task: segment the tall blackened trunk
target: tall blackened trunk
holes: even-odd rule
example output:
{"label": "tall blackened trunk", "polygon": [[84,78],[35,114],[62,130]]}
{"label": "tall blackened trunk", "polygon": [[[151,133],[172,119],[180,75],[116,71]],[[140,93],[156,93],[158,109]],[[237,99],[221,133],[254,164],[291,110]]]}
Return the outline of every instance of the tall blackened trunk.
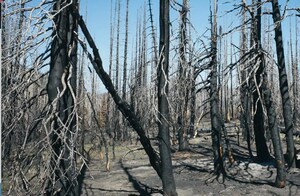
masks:
{"label": "tall blackened trunk", "polygon": [[289,92],[288,78],[287,78],[285,62],[283,42],[281,23],[281,17],[278,2],[278,0],[272,0],[273,20],[273,21],[275,25],[275,37],[277,56],[278,65],[279,81],[280,91],[282,100],[283,114],[285,128],[287,147],[287,154],[288,158],[287,162],[289,167],[295,167],[295,161],[293,133],[294,129],[292,116],[293,116],[291,103],[290,99]]}
{"label": "tall blackened trunk", "polygon": [[[243,132],[244,136],[246,136],[247,145],[249,153],[250,158],[253,158],[253,156],[251,148],[251,125],[250,127],[251,121],[251,94],[248,82],[246,81],[248,72],[248,67],[247,60],[243,60],[243,63],[240,64],[241,81],[240,96],[242,109],[241,113],[241,127],[243,128]],[[247,33],[246,28],[247,30],[246,19],[246,8],[243,8],[242,13],[243,11],[242,28],[240,44],[241,51],[240,56],[241,59],[245,59],[245,55],[247,48]],[[242,0],[242,4],[246,4],[246,0]]]}
{"label": "tall blackened trunk", "polygon": [[[116,91],[119,91],[119,71],[120,67],[119,62],[119,58],[120,40],[120,20],[121,4],[121,0],[117,0],[117,7],[116,7],[118,15],[117,18],[117,27],[116,50],[116,57],[115,76],[115,85]],[[113,148],[113,159],[115,159],[114,146],[115,148],[115,141],[121,139],[122,135],[120,128],[120,115],[117,109],[118,108],[114,108],[114,113],[113,111],[114,119],[114,132],[112,148]]]}
{"label": "tall blackened trunk", "polygon": [[[254,54],[256,55],[255,59],[252,63],[258,67],[255,73],[254,79],[254,83],[253,102],[255,111],[254,116],[254,130],[256,149],[257,153],[257,157],[256,157],[258,162],[262,162],[268,160],[270,157],[269,151],[266,142],[265,136],[264,115],[262,101],[262,80],[263,82],[262,76],[264,68],[263,67],[263,63],[260,59],[261,57],[258,53]],[[262,49],[261,48],[261,0],[257,0],[257,14],[254,20],[254,17],[253,19],[252,32],[252,36],[254,47],[258,50]]]}
{"label": "tall blackened trunk", "polygon": [[[56,195],[79,195],[80,193],[79,187],[76,181],[77,176],[75,154],[74,152],[75,148],[76,124],[74,106],[76,98],[76,83],[77,61],[77,43],[74,32],[77,32],[77,20],[72,14],[78,10],[78,1],[68,1],[58,0],[54,5],[53,12],[60,11],[54,18],[54,26],[53,39],[51,49],[50,70],[47,87],[49,102],[52,106],[53,114],[57,112],[59,115],[52,115],[51,130],[51,141],[52,153],[50,159],[50,165],[52,172],[52,179],[49,179],[46,195],[53,195],[56,191]],[[65,7],[67,3],[72,3],[66,7]]]}
{"label": "tall blackened trunk", "polygon": [[299,108],[299,93],[298,91],[299,87],[298,80],[299,82],[299,77],[298,58],[298,21],[296,16],[295,18],[295,60],[293,63],[292,71],[293,79],[293,100],[294,104],[293,121],[295,127],[299,127],[300,126],[299,121],[299,113],[300,115]]}
{"label": "tall blackened trunk", "polygon": [[[280,136],[279,133],[280,133],[278,123],[275,106],[275,104],[272,99],[272,94],[270,88],[268,88],[267,81],[267,75],[264,71],[263,78],[264,81],[263,86],[263,91],[264,91],[263,95],[267,113],[268,119],[268,124],[271,135],[272,142],[276,161],[277,174],[275,184],[276,187],[281,188],[285,187],[286,177],[285,165]],[[264,58],[262,53],[260,54],[262,63],[264,64]]]}
{"label": "tall blackened trunk", "polygon": [[[125,100],[126,100],[126,96],[127,92],[126,93],[127,86],[126,88],[127,82],[127,62],[128,44],[128,22],[129,18],[128,14],[129,0],[127,0],[126,3],[126,16],[125,33],[125,39],[124,52],[124,56],[123,73],[123,77],[122,94],[122,99]],[[128,134],[128,129],[126,125],[125,119],[124,118],[122,119],[123,123],[123,139],[128,139],[129,135]]]}
{"label": "tall blackened trunk", "polygon": [[125,100],[126,100],[126,93],[127,77],[127,60],[128,44],[128,17],[129,19],[128,14],[128,12],[129,0],[127,0],[126,3],[126,22],[125,29],[126,27],[125,33],[125,37],[124,54],[124,58],[123,73],[123,77],[122,94],[122,99]]}
{"label": "tall blackened trunk", "polygon": [[217,15],[217,0],[214,0],[213,15],[211,12],[211,60],[210,65],[211,69],[210,78],[210,112],[211,118],[212,140],[212,145],[214,157],[214,172],[218,175],[222,172],[224,175],[225,173],[224,167],[223,163],[221,139],[221,130],[222,128],[219,114],[218,83],[218,76],[217,53],[217,19],[216,21]]}
{"label": "tall blackened trunk", "polygon": [[183,0],[183,3],[181,13],[180,37],[179,52],[180,57],[179,58],[179,76],[178,80],[179,85],[178,90],[178,99],[179,101],[177,105],[178,105],[178,117],[177,122],[178,126],[179,148],[180,151],[188,149],[187,132],[187,130],[185,126],[186,122],[185,117],[186,119],[186,109],[185,105],[186,101],[185,101],[187,96],[188,96],[187,92],[187,88],[185,87],[186,79],[187,62],[186,57],[186,41],[186,24],[188,9],[187,0]]}
{"label": "tall blackened trunk", "polygon": [[173,173],[171,155],[170,145],[169,128],[169,106],[167,98],[168,94],[168,82],[169,60],[169,6],[170,0],[160,0],[160,35],[159,50],[161,55],[158,66],[157,70],[158,88],[158,112],[159,122],[158,126],[159,130],[158,136],[159,140],[159,147],[161,159],[162,173],[162,177],[163,189],[164,195],[172,196],[173,195],[177,195],[176,191],[174,178]]}

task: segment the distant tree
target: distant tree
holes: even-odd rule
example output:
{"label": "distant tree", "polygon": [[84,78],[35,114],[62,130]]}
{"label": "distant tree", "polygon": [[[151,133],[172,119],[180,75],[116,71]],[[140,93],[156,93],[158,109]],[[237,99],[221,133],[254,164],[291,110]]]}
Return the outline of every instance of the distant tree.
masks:
{"label": "distant tree", "polygon": [[123,74],[123,78],[122,95],[122,99],[125,100],[126,100],[126,93],[127,77],[127,59],[128,53],[127,55],[128,51],[128,21],[129,19],[128,14],[129,0],[127,0],[126,3],[126,14],[125,21],[126,19],[125,30],[125,38],[124,53],[124,57]]}
{"label": "distant tree", "polygon": [[298,19],[299,18],[295,17],[295,39],[296,37],[295,44],[295,60],[293,64],[293,83],[294,101],[294,109],[293,118],[294,126],[299,128],[300,126],[300,117],[299,104],[300,106],[299,97],[299,68],[297,65],[297,63],[299,59],[298,44],[299,44],[298,37],[298,30],[299,32],[298,25]]}

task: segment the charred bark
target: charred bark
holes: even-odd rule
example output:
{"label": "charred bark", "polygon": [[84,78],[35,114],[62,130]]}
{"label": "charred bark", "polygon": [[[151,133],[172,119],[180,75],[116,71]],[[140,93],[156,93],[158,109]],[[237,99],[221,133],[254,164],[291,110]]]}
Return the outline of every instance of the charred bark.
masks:
{"label": "charred bark", "polygon": [[221,133],[222,127],[219,114],[218,83],[218,76],[217,53],[217,19],[216,21],[217,15],[217,1],[215,0],[214,2],[213,15],[211,12],[211,60],[210,65],[211,69],[210,78],[210,109],[211,121],[211,125],[212,135],[211,133],[212,140],[212,144],[214,159],[214,170],[215,174],[219,176],[221,173],[225,175],[226,175],[224,167],[222,154]]}
{"label": "charred bark", "polygon": [[278,65],[279,81],[280,90],[282,102],[283,115],[285,127],[286,140],[287,144],[287,162],[289,167],[295,167],[295,155],[294,148],[293,131],[294,133],[293,116],[292,107],[289,94],[289,87],[288,80],[286,72],[285,60],[283,42],[281,22],[281,16],[278,3],[278,0],[272,0],[271,3],[272,3],[273,17],[273,21],[275,25],[275,37],[277,56]]}
{"label": "charred bark", "polygon": [[[268,119],[268,125],[270,130],[273,147],[275,156],[276,166],[277,170],[277,174],[275,184],[276,187],[281,188],[285,187],[286,179],[285,163],[282,148],[280,137],[279,132],[280,134],[278,123],[276,112],[275,105],[272,99],[272,94],[270,88],[268,88],[267,81],[267,75],[264,71],[263,78],[264,81],[263,86],[264,94],[263,92],[264,101],[266,108]],[[262,53],[261,56],[262,63],[264,63],[264,59]]]}
{"label": "charred bark", "polygon": [[[71,14],[78,10],[78,1],[65,1],[59,0],[54,4],[53,11],[60,11],[54,18],[55,29],[53,33],[53,40],[51,48],[50,70],[47,87],[48,101],[52,106],[53,112],[57,112],[58,116],[54,115],[51,124],[51,132],[50,136],[52,141],[51,146],[53,150],[50,159],[50,166],[53,173],[54,174],[53,179],[49,180],[47,189],[46,191],[47,195],[79,195],[80,191],[77,187],[80,187],[76,181],[77,176],[76,165],[76,158],[74,153],[75,147],[75,137],[72,133],[75,131],[76,121],[74,114],[74,107],[76,92],[77,55],[77,42],[74,36],[74,31],[77,32],[77,19]],[[72,3],[66,7],[63,8],[67,3]]]}
{"label": "charred bark", "polygon": [[[262,85],[263,81],[262,77],[263,71],[263,62],[260,60],[261,56],[257,53],[256,52],[256,57],[254,62],[252,62],[253,64],[258,66],[258,67],[255,73],[254,84],[253,102],[255,111],[253,122],[254,126],[254,130],[255,142],[257,154],[256,161],[258,162],[262,162],[266,161],[270,159],[270,156],[268,148],[266,142],[265,133],[264,118],[262,98]],[[255,18],[253,18],[252,27],[252,35],[253,43],[258,52],[261,48],[261,0],[257,0],[257,13]]]}
{"label": "charred bark", "polygon": [[186,24],[188,9],[187,0],[183,0],[183,3],[181,13],[180,37],[179,54],[180,55],[179,60],[179,73],[178,84],[179,82],[178,92],[179,98],[178,96],[179,101],[177,105],[178,105],[178,117],[177,121],[178,127],[178,135],[179,147],[179,151],[187,150],[188,148],[187,133],[186,125],[185,127],[186,121],[185,119],[186,115],[186,109],[188,108],[184,107],[187,105],[186,97],[188,96],[187,89],[186,87],[185,89],[186,77],[186,71],[187,67],[186,54]]}
{"label": "charred bark", "polygon": [[158,135],[159,143],[159,147],[161,159],[163,189],[164,195],[177,195],[173,173],[170,145],[169,126],[169,106],[167,98],[168,94],[168,82],[169,60],[169,44],[170,40],[169,33],[170,29],[169,24],[169,8],[170,0],[160,0],[160,15],[159,13],[160,21],[160,35],[159,50],[162,58],[160,58],[157,70],[158,86],[157,92],[158,98],[158,116],[159,120],[158,127],[159,131]]}

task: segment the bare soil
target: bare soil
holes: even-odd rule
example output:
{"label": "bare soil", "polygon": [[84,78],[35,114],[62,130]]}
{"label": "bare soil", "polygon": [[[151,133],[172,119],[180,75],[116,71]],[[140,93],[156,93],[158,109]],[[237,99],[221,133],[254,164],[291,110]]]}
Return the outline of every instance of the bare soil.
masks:
{"label": "bare soil", "polygon": [[[269,162],[257,164],[253,162],[249,159],[245,142],[240,139],[240,145],[237,145],[237,136],[236,132],[232,130],[228,134],[234,154],[235,163],[231,165],[227,162],[226,165],[227,174],[226,178],[213,176],[213,168],[210,133],[198,133],[202,136],[197,138],[189,140],[191,149],[190,151],[182,152],[175,151],[172,155],[174,173],[178,195],[188,196],[203,195],[280,195],[284,196],[289,195],[300,195],[300,169],[291,169],[287,174],[287,180],[285,188],[277,188],[273,186],[276,175],[276,169],[274,166],[274,160]],[[116,155],[116,159],[110,162],[111,169],[108,173],[105,168],[105,161],[100,159],[99,152],[92,153],[93,157],[90,162],[89,167],[84,180],[83,195],[105,195],[112,196],[135,195],[162,195],[162,187],[160,179],[150,165],[147,157],[143,150],[141,150],[141,145],[135,145],[129,144],[127,145],[117,146],[115,150]],[[285,147],[285,138],[282,134],[282,143]],[[299,149],[299,141],[296,148]]]}

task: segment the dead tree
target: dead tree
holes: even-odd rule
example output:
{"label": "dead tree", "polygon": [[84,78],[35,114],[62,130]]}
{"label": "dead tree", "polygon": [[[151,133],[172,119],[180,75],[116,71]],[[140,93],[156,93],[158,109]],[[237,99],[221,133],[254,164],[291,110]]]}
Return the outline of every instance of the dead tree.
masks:
{"label": "dead tree", "polygon": [[271,1],[272,5],[272,9],[273,13],[272,13],[274,25],[275,25],[275,37],[277,57],[278,68],[279,78],[279,83],[282,102],[283,118],[284,118],[285,130],[287,146],[287,162],[289,167],[295,167],[295,158],[294,145],[293,134],[294,130],[293,119],[292,107],[289,94],[289,87],[288,80],[286,72],[285,60],[283,42],[281,22],[281,16],[278,3],[278,0],[273,0]]}
{"label": "dead tree", "polygon": [[248,61],[246,60],[247,42],[247,33],[246,28],[247,30],[246,17],[246,4],[245,0],[242,0],[243,9],[242,12],[242,28],[240,42],[240,49],[241,47],[240,57],[242,60],[240,64],[239,63],[240,77],[241,86],[240,89],[241,111],[241,116],[240,120],[241,122],[241,126],[243,129],[243,134],[246,138],[249,155],[252,160],[253,156],[251,148],[251,137],[252,133],[251,128],[251,98],[250,85],[248,79],[247,81],[247,77],[249,70]]}
{"label": "dead tree", "polygon": [[[298,63],[298,25],[298,21],[296,16],[295,18],[295,57],[293,62],[292,63],[292,67],[293,93],[293,122],[295,127],[297,127],[300,125],[298,121],[299,121],[299,113],[300,115],[299,108],[299,91],[298,93],[299,85],[298,83],[299,79],[299,69],[297,65]],[[290,37],[292,37],[291,35]]]}
{"label": "dead tree", "polygon": [[167,97],[168,95],[168,81],[169,59],[169,45],[170,39],[169,35],[170,31],[169,22],[170,22],[169,18],[170,0],[160,0],[160,10],[159,14],[160,22],[160,34],[159,49],[160,57],[157,72],[158,85],[157,89],[158,103],[158,120],[159,118],[158,126],[159,132],[158,136],[159,142],[159,147],[162,165],[162,177],[163,189],[164,195],[168,195],[170,196],[177,195],[176,191],[174,178],[173,173],[171,155],[170,145],[169,128],[169,105]]}
{"label": "dead tree", "polygon": [[[263,162],[269,159],[270,157],[269,151],[266,142],[265,133],[264,118],[265,118],[263,110],[262,89],[262,82],[263,84],[262,76],[264,68],[259,56],[258,53],[254,52],[255,57],[253,61],[251,62],[255,68],[253,79],[253,89],[254,87],[253,97],[254,117],[253,121],[255,141],[256,148],[257,154],[256,161]],[[255,51],[261,50],[261,0],[257,0],[257,12],[255,18],[252,12],[251,44],[252,48],[255,48]]]}
{"label": "dead tree", "polygon": [[[126,3],[126,13],[125,34],[125,38],[124,53],[124,57],[123,72],[123,76],[122,93],[122,99],[125,100],[126,100],[126,96],[127,92],[126,93],[127,85],[127,65],[128,47],[128,22],[129,18],[128,14],[129,0],[127,0]],[[122,138],[124,139],[128,139],[128,132],[125,120],[124,118],[123,121]]]}
{"label": "dead tree", "polygon": [[180,16],[181,20],[180,29],[179,35],[180,35],[179,51],[179,55],[178,84],[178,101],[177,105],[178,109],[178,115],[177,119],[178,129],[178,133],[179,149],[180,151],[189,149],[188,148],[187,134],[186,123],[186,112],[187,108],[184,106],[187,106],[186,102],[188,95],[186,85],[187,60],[186,59],[187,41],[186,34],[187,30],[186,28],[187,20],[188,8],[188,4],[187,0],[183,0],[182,11],[181,9]]}
{"label": "dead tree", "polygon": [[[263,80],[264,80],[262,87],[263,87],[263,96],[267,114],[268,120],[268,125],[270,130],[273,147],[275,156],[277,172],[277,174],[275,182],[275,186],[279,188],[281,188],[285,187],[286,179],[285,163],[283,153],[280,136],[279,134],[280,132],[276,113],[276,109],[275,104],[272,99],[272,93],[268,85],[267,79],[267,75],[264,70],[263,76]],[[265,70],[265,68],[264,64],[265,60],[262,51],[261,50],[259,55]]]}
{"label": "dead tree", "polygon": [[211,70],[210,77],[210,104],[211,126],[212,131],[211,135],[212,139],[212,144],[214,159],[214,170],[215,174],[219,176],[221,173],[225,175],[225,172],[223,160],[223,151],[221,141],[221,131],[222,127],[220,119],[219,108],[218,84],[218,80],[217,49],[217,0],[214,0],[213,7],[213,12],[211,9],[211,59],[210,66]]}
{"label": "dead tree", "polygon": [[53,39],[51,47],[50,70],[47,87],[47,91],[52,114],[49,118],[50,120],[50,128],[51,146],[52,150],[50,156],[50,160],[51,178],[48,180],[46,190],[45,189],[47,195],[79,195],[80,191],[78,188],[77,178],[76,161],[75,145],[76,137],[76,114],[74,105],[76,101],[76,85],[77,63],[77,43],[74,32],[77,32],[77,19],[71,14],[78,11],[78,1],[68,1],[68,2],[61,0],[55,2],[53,9],[56,14],[54,18],[54,26]]}

